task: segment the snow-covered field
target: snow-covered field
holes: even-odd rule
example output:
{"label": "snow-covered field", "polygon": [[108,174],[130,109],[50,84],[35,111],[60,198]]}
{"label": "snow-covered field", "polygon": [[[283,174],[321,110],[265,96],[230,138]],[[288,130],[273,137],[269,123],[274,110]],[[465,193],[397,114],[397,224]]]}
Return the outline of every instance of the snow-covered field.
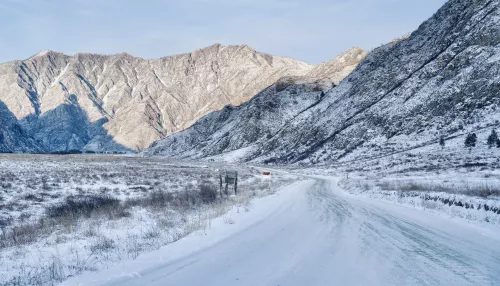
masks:
{"label": "snow-covered field", "polygon": [[[56,155],[0,155],[0,285],[51,285],[88,271],[97,271],[127,260],[135,259],[145,252],[152,251],[194,232],[204,234],[210,229],[212,220],[218,216],[227,224],[235,223],[231,213],[252,212],[252,199],[273,194],[279,187],[296,181],[298,176],[282,174],[274,176],[270,179],[261,175],[261,170],[239,166],[174,162],[159,158],[89,155],[60,156]],[[238,194],[220,199],[218,172],[224,169],[239,171]]]}
{"label": "snow-covered field", "polygon": [[340,186],[351,194],[368,198],[389,201],[436,213],[443,214],[450,218],[459,218],[486,224],[494,224],[500,227],[500,175],[499,171],[487,172],[454,172],[434,173],[430,174],[425,172],[387,176],[352,176],[341,181]]}
{"label": "snow-covered field", "polygon": [[[50,285],[62,282],[66,285],[126,285],[149,284],[196,285],[202,282],[207,285],[254,285],[259,281],[266,281],[265,285],[285,284],[296,285],[321,285],[335,279],[345,285],[363,284],[379,285],[426,284],[437,285],[445,281],[454,281],[462,285],[493,285],[500,280],[493,270],[500,262],[495,258],[500,248],[499,240],[500,214],[500,171],[475,165],[457,168],[406,170],[390,168],[385,171],[355,171],[344,168],[323,167],[309,168],[284,167],[272,170],[272,177],[261,175],[263,168],[218,162],[214,159],[203,162],[173,161],[155,157],[84,155],[59,156],[49,155],[0,155],[0,285]],[[218,188],[220,170],[235,170],[239,172],[239,193],[221,199]],[[413,248],[415,262],[408,264],[408,247]],[[366,275],[359,275],[359,266],[367,270]],[[449,259],[449,253],[460,255],[458,259]],[[380,259],[389,259],[387,263],[378,266]],[[310,180],[290,184],[307,176]],[[478,246],[484,242],[490,243],[485,249]]]}

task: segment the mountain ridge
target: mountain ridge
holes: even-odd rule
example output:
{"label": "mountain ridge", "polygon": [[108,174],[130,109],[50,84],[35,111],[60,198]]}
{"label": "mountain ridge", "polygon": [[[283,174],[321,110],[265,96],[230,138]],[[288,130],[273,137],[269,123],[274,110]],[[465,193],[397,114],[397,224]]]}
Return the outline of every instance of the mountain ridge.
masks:
{"label": "mountain ridge", "polygon": [[[183,130],[205,114],[223,108],[226,104],[239,105],[284,76],[302,76],[311,70],[313,66],[290,58],[273,56],[256,51],[247,45],[229,46],[215,44],[193,52],[153,59],[143,59],[124,53],[113,55],[105,55],[86,53],[78,53],[72,56],[52,51],[42,51],[26,59],[0,64],[0,99],[31,134],[38,133],[37,137],[43,137],[44,130],[37,130],[30,122],[67,101],[70,96],[75,95],[80,107],[87,115],[90,122],[105,121],[103,127],[116,143],[128,149],[141,150],[153,142],[169,134]],[[47,152],[57,152],[64,151],[50,146],[43,146]]]}
{"label": "mountain ridge", "polygon": [[[364,58],[354,71],[335,87],[329,90],[310,107],[285,123],[277,134],[266,140],[262,140],[247,148],[240,160],[261,163],[290,164],[325,164],[350,160],[360,160],[364,157],[410,149],[424,142],[431,142],[440,137],[452,137],[466,130],[476,130],[490,125],[499,118],[500,48],[500,1],[473,0],[450,0],[440,10],[408,37],[377,48]],[[169,150],[181,148],[173,140],[182,135],[173,135],[156,144],[148,153],[169,156]],[[186,155],[195,158],[206,156],[202,149]],[[212,152],[213,156],[221,155]]]}

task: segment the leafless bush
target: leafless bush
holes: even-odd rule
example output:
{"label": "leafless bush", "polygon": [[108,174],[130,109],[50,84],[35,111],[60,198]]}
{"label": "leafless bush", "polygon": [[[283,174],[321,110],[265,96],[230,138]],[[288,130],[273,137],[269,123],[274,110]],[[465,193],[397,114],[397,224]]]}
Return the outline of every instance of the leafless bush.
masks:
{"label": "leafless bush", "polygon": [[2,232],[0,242],[0,249],[3,248],[13,246],[18,246],[32,243],[36,241],[44,234],[47,234],[49,229],[48,225],[44,225],[42,221],[37,221],[13,226],[8,229],[4,229]]}
{"label": "leafless bush", "polygon": [[174,200],[174,195],[169,192],[159,191],[155,191],[150,193],[144,197],[128,199],[124,204],[128,207],[133,207],[137,206],[155,209],[162,209],[166,207],[171,204]]}
{"label": "leafless bush", "polygon": [[27,200],[31,201],[42,202],[43,200],[43,198],[39,197],[32,193],[30,193],[26,195],[25,194],[24,199]]}
{"label": "leafless bush", "polygon": [[98,233],[96,229],[93,225],[91,225],[84,231],[83,235],[87,237],[93,237],[98,236]]}
{"label": "leafless bush", "polygon": [[201,198],[204,203],[213,203],[217,198],[217,188],[215,185],[208,183],[203,183],[200,187],[200,192]]}
{"label": "leafless bush", "polygon": [[431,183],[420,182],[410,181],[404,181],[392,182],[384,181],[376,184],[381,190],[392,191],[397,191],[436,192],[441,192],[453,194],[457,194],[458,193],[471,196],[489,197],[492,196],[500,196],[500,186],[486,183],[480,184],[461,184]]}
{"label": "leafless bush", "polygon": [[129,214],[121,204],[119,200],[110,196],[104,195],[105,196],[92,195],[88,196],[74,197],[72,196],[67,198],[63,203],[53,206],[47,208],[46,212],[48,217],[57,219],[64,218],[70,218],[77,219],[81,217],[91,218],[94,215],[107,215],[109,219],[124,217],[128,216]]}
{"label": "leafless bush", "polygon": [[106,237],[99,237],[95,242],[91,244],[89,248],[90,248],[91,253],[100,253],[107,252],[115,248],[116,248],[115,241]]}
{"label": "leafless bush", "polygon": [[150,240],[155,239],[161,236],[161,233],[159,229],[157,228],[151,228],[147,230],[143,233],[143,238],[146,239]]}
{"label": "leafless bush", "polygon": [[2,188],[7,189],[11,189],[13,185],[10,183],[2,183],[1,186]]}
{"label": "leafless bush", "polygon": [[227,224],[234,224],[235,222],[231,215],[225,215],[223,218],[223,222]]}

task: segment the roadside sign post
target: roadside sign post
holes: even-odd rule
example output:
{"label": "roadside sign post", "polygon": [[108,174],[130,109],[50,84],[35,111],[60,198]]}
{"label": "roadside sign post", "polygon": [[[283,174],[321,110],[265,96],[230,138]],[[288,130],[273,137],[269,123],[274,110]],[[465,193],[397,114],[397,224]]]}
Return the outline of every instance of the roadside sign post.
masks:
{"label": "roadside sign post", "polygon": [[223,189],[223,183],[225,183],[224,190],[225,195],[228,196],[229,194],[229,185],[233,185],[235,196],[237,193],[238,175],[238,171],[224,171],[224,177],[222,173],[219,174],[220,184],[220,189],[221,197],[223,196],[223,192],[222,187]]}

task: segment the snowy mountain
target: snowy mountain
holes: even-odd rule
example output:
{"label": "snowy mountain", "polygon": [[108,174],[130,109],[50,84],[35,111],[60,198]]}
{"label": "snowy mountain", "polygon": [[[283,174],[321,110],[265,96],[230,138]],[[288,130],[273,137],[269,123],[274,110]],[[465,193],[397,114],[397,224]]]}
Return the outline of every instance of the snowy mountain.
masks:
{"label": "snowy mountain", "polygon": [[180,158],[186,158],[207,157],[248,147],[254,144],[261,144],[274,136],[286,123],[318,102],[325,92],[335,85],[331,82],[315,82],[303,77],[294,78],[286,76],[260,93],[251,100],[238,107],[228,106],[221,110],[208,114],[191,127],[182,132],[176,133],[158,142],[153,143],[150,148],[145,151],[146,154],[160,154]]}
{"label": "snowy mountain", "polygon": [[[290,58],[278,57],[260,53],[245,45],[227,47],[217,44],[191,53],[151,60],[142,59],[126,54],[108,56],[92,54],[80,54],[69,56],[51,51],[42,52],[22,61],[14,61],[0,65],[0,100],[15,117],[26,133],[41,143],[41,148],[47,152],[65,152],[73,150],[107,151],[132,149],[139,150],[170,133],[181,131],[209,112],[221,109],[227,104],[240,105],[283,76],[301,76],[311,71],[313,66]],[[16,144],[15,150],[31,151],[36,149],[23,148],[24,144]]]}
{"label": "snowy mountain", "polygon": [[201,119],[190,128],[185,131],[174,134],[161,141],[153,143],[150,149],[146,150],[145,154],[162,154],[179,158],[206,157],[245,148],[245,152],[239,152],[242,156],[246,154],[249,147],[261,144],[271,138],[282,129],[287,122],[310,108],[319,101],[324,94],[333,87],[352,71],[367,54],[363,49],[353,48],[329,61],[315,67],[307,74],[303,76],[283,77],[274,84],[260,93],[248,102],[238,107],[226,106],[223,110],[211,113]]}
{"label": "snowy mountain", "polygon": [[[455,138],[476,130],[490,129],[499,126],[500,110],[500,0],[451,0],[407,38],[387,44],[371,52],[345,80],[322,96],[312,98],[300,112],[283,108],[279,111],[283,114],[289,114],[270,135],[259,139],[250,147],[239,151],[240,160],[271,163],[298,163],[305,164],[332,163],[342,161],[354,161],[385,154],[395,153],[437,143],[440,137]],[[186,138],[197,129],[218,124],[219,116],[209,115],[192,128],[156,143],[149,153],[176,156],[200,157],[218,152],[208,151],[203,145],[216,144],[212,141],[194,143]],[[247,127],[243,125],[228,132],[226,141],[232,146],[219,151],[234,151],[239,146],[248,146],[246,142],[234,138],[247,132]],[[258,114],[260,106],[252,103],[262,99],[258,97],[238,109],[253,107],[252,111],[233,111],[234,114]],[[294,95],[299,98],[306,97],[310,92],[306,90]],[[180,156],[175,150],[189,150]],[[272,92],[266,98],[273,98]]]}

